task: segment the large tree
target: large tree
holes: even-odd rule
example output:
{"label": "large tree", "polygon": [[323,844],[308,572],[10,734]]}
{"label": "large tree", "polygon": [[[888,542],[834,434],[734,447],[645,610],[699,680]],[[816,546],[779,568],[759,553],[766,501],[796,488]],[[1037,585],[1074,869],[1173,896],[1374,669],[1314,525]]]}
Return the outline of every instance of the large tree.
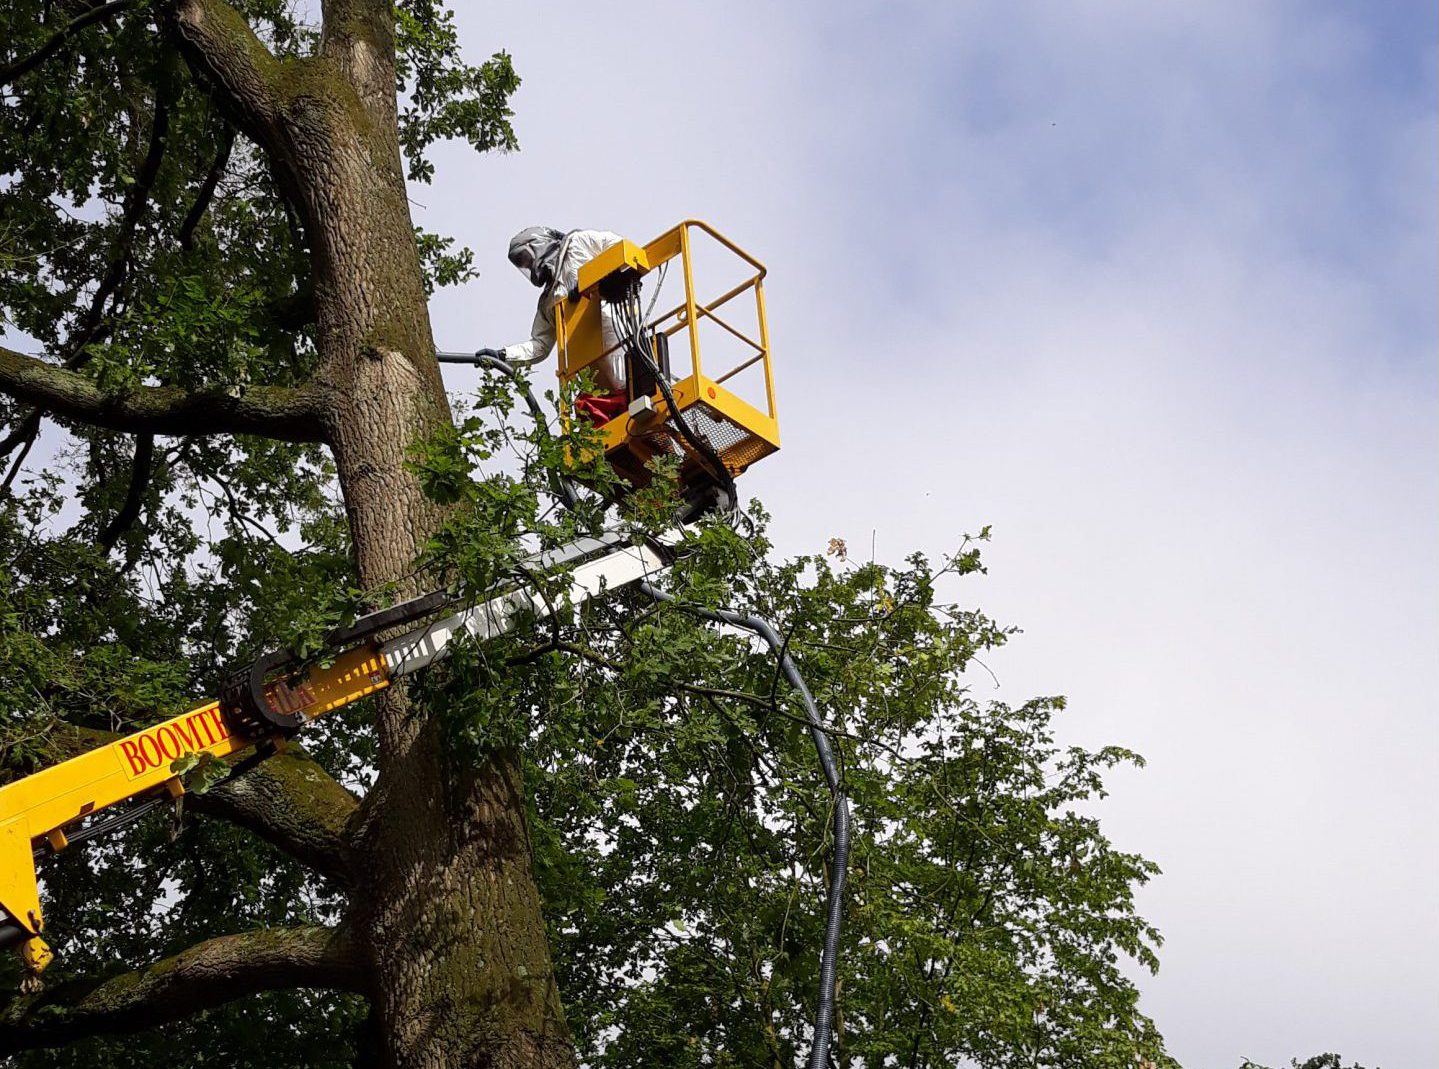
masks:
{"label": "large tree", "polygon": [[[312,28],[281,0],[17,0],[0,13],[5,109],[0,135],[0,313],[16,341],[0,349],[0,769],[17,776],[213,693],[226,665],[282,644],[305,650],[348,613],[442,583],[476,591],[513,572],[525,549],[595,527],[601,511],[554,515],[543,489],[564,452],[507,418],[508,388],[498,383],[457,423],[436,365],[426,303],[431,288],[469,277],[469,253],[412,226],[405,182],[429,179],[428,145],[462,136],[482,151],[514,147],[506,100],[519,82],[503,52],[477,67],[462,62],[448,13],[433,0],[326,0]],[[633,594],[487,648],[462,649],[449,666],[312,728],[305,743],[98,845],[65,852],[43,866],[49,926],[59,957],[41,994],[0,996],[0,1050],[27,1065],[151,1064],[477,1066],[792,1065],[805,1042],[817,971],[829,806],[801,722],[767,652]],[[1119,963],[1127,955],[1152,968],[1159,936],[1134,911],[1133,894],[1154,866],[1109,844],[1086,805],[1127,750],[1058,748],[1050,728],[1057,698],[1012,707],[971,698],[965,669],[1009,633],[939,593],[980,561],[971,543],[940,564],[853,565],[842,551],[773,564],[761,523],[743,537],[712,524],[691,540],[673,586],[683,601],[753,607],[775,618],[829,716],[857,816],[837,1035],[838,1065],[1126,1066],[1168,1060]],[[631,509],[634,522],[659,522],[666,499],[657,491]]]}

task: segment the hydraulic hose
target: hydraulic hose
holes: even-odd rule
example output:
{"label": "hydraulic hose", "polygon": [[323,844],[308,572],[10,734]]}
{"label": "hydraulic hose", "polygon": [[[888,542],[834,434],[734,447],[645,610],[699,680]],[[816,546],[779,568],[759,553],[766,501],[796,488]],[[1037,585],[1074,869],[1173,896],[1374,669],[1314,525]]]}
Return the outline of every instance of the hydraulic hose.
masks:
{"label": "hydraulic hose", "polygon": [[833,823],[834,849],[827,897],[826,926],[822,955],[813,1044],[808,1069],[826,1069],[833,1029],[838,947],[842,925],[843,896],[850,845],[850,816],[847,800],[824,723],[811,693],[779,635],[768,621],[760,617],[724,609],[711,609],[679,602],[674,596],[647,582],[641,582],[638,588],[654,599],[671,604],[696,616],[748,630],[762,638],[777,657],[782,672],[804,705],[810,733],[833,800]]}
{"label": "hydraulic hose", "polygon": [[[768,621],[756,615],[689,605],[645,580],[638,588],[650,597],[700,617],[747,630],[763,639],[777,658],[781,671],[805,707],[810,734],[833,802],[832,830],[834,845],[826,904],[826,920],[813,1039],[808,1069],[827,1069],[833,1033],[838,954],[851,834],[848,802],[826,729],[811,692],[777,632]],[[735,498],[733,481],[709,444],[695,435],[681,415],[664,378],[642,340],[643,318],[633,325],[632,337],[635,350],[659,385],[682,433],[705,461],[715,467],[733,507]],[[545,414],[531,390],[515,368],[491,350],[481,350],[473,354],[437,353],[439,361],[486,367],[507,374],[523,390],[529,408],[540,428],[547,427]],[[556,476],[557,494],[567,508],[574,509],[579,501],[570,480]],[[638,294],[631,294],[637,307]]]}
{"label": "hydraulic hose", "polygon": [[[548,434],[548,423],[544,410],[527,382],[515,367],[496,354],[494,350],[483,349],[472,353],[436,352],[436,358],[440,363],[466,364],[498,371],[508,376],[521,390],[537,426],[543,433]],[[571,480],[558,473],[551,473],[551,487],[567,508],[573,510],[578,507],[580,499]]]}
{"label": "hydraulic hose", "polygon": [[611,303],[616,319],[626,334],[626,348],[644,364],[647,372],[652,376],[666,403],[671,417],[681,435],[728,498],[726,509],[735,509],[739,502],[733,479],[716,451],[707,440],[695,433],[673,395],[666,377],[658,365],[651,351],[652,342],[640,304],[639,284],[637,279],[622,300]]}

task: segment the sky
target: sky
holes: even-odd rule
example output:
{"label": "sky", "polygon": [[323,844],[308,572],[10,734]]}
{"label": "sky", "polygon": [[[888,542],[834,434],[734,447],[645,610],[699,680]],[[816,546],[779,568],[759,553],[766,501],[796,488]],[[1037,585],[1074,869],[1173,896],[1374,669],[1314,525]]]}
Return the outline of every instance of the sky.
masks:
{"label": "sky", "polygon": [[[1149,760],[1145,770],[1117,774],[1099,812],[1111,839],[1163,866],[1139,904],[1166,936],[1158,977],[1142,976],[1143,1004],[1189,1069],[1233,1069],[1245,1056],[1273,1066],[1330,1049],[1373,1069],[1426,1069],[1439,1063],[1439,927],[1434,906],[1439,854],[1433,783],[1439,764],[1439,397],[1435,6],[1423,2],[1005,2],[651,3],[460,3],[459,26],[472,62],[504,47],[525,81],[514,99],[520,152],[480,157],[461,144],[439,150],[435,184],[412,189],[416,222],[475,248],[482,277],[432,302],[438,344],[464,350],[521,340],[533,315],[534,291],[503,259],[509,235],[527,224],[614,229],[642,243],[688,215],[708,220],[764,259],[783,449],[745,475],[741,489],[766,503],[780,553],[816,552],[840,536],[859,554],[896,562],[916,548],[937,556],[990,523],[989,573],[953,593],[1024,631],[975,678],[976,694],[1018,701],[1035,694],[1068,694],[1063,742],[1130,745]],[[451,388],[465,391],[474,373],[449,370]]]}

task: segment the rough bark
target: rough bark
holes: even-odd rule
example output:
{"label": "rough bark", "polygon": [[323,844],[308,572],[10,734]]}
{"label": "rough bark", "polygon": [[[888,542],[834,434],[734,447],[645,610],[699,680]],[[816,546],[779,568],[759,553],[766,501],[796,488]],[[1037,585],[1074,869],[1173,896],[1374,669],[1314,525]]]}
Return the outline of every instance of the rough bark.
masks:
{"label": "rough bark", "polygon": [[[370,588],[392,584],[411,594],[424,584],[413,572],[422,547],[444,518],[405,466],[410,446],[451,420],[429,325],[422,275],[406,193],[396,119],[393,13],[389,0],[324,0],[322,41],[316,56],[278,61],[223,0],[171,0],[170,18],[182,55],[227,119],[262,148],[303,227],[310,254],[319,366],[311,383],[298,393],[253,389],[228,408],[206,397],[205,429],[244,417],[269,422],[244,429],[294,438],[297,426],[276,414],[302,402],[305,426],[333,449],[361,582]],[[228,814],[350,885],[345,981],[370,992],[385,1062],[400,1069],[561,1069],[574,1061],[551,966],[539,896],[533,875],[518,754],[496,752],[469,769],[452,766],[440,724],[396,685],[378,701],[379,780],[357,812],[328,788],[312,796],[317,811],[272,806],[269,772],[237,782],[199,805],[228,807]],[[17,354],[1,355],[0,388],[75,418],[132,431],[173,433],[187,402],[154,388],[104,399],[82,378]],[[265,972],[263,946],[249,956],[238,952],[199,976],[234,970],[241,980],[198,985],[222,998],[242,993],[250,982],[277,986],[335,977],[300,964],[282,976]],[[67,1018],[93,1030],[114,1030],[122,1010],[92,1007]],[[142,1027],[159,1019],[133,1008],[124,1026]],[[183,954],[204,957],[215,940]]]}
{"label": "rough bark", "polygon": [[346,930],[315,927],[253,931],[211,939],[142,969],[99,980],[73,981],[36,995],[14,997],[0,1009],[0,1054],[68,1042],[87,1035],[140,1031],[255,992],[296,987],[319,987],[364,992],[366,977],[361,956]]}
{"label": "rough bark", "polygon": [[374,864],[374,877],[359,908],[359,921],[367,926],[376,958],[376,1003],[392,1055],[400,1065],[436,1069],[482,1067],[538,1069],[573,1065],[572,1051],[549,958],[538,892],[533,878],[518,764],[514,755],[496,755],[447,790],[437,724],[429,721],[403,750],[392,751],[384,778],[366,802],[365,854]]}
{"label": "rough bark", "polygon": [[198,813],[220,817],[247,828],[312,869],[344,885],[350,885],[353,874],[349,824],[358,806],[356,798],[303,751],[291,747],[205,794],[191,796],[189,804]]}
{"label": "rough bark", "polygon": [[[323,5],[324,33],[319,55],[300,63],[274,63],[255,42],[236,44],[239,31],[216,0],[189,0],[180,7],[181,32],[191,51],[206,51],[194,63],[238,98],[227,108],[233,120],[265,147],[302,222],[311,250],[326,436],[334,452],[362,582],[367,588],[395,582],[408,594],[422,585],[412,574],[417,556],[444,516],[423,494],[405,462],[409,446],[451,419],[434,351],[403,174],[396,121],[393,25],[388,4],[377,0],[329,0]],[[448,768],[438,726],[397,687],[379,701],[379,780],[361,810],[356,848],[363,865],[353,896],[356,929],[371,961],[375,1004],[388,1059],[405,1068],[569,1066],[572,1054],[552,973],[524,823],[524,804],[514,755],[496,755],[472,771]]]}

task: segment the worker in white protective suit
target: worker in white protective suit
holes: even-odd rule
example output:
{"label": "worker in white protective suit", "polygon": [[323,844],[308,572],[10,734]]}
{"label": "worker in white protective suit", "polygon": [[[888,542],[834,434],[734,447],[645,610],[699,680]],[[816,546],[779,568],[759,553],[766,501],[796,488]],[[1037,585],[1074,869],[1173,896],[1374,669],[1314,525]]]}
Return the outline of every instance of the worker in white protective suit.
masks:
{"label": "worker in white protective suit", "polygon": [[[513,366],[530,366],[547,359],[557,340],[553,306],[576,287],[580,267],[603,251],[622,240],[620,234],[598,230],[576,230],[566,233],[547,227],[529,227],[516,234],[509,244],[509,259],[541,291],[529,340],[500,349],[500,356]],[[626,400],[626,382],[622,349],[617,346],[611,355],[591,365],[598,391],[575,398],[575,408],[595,422],[602,423],[624,411]],[[602,310],[602,340],[607,349],[619,340],[607,314]]]}

